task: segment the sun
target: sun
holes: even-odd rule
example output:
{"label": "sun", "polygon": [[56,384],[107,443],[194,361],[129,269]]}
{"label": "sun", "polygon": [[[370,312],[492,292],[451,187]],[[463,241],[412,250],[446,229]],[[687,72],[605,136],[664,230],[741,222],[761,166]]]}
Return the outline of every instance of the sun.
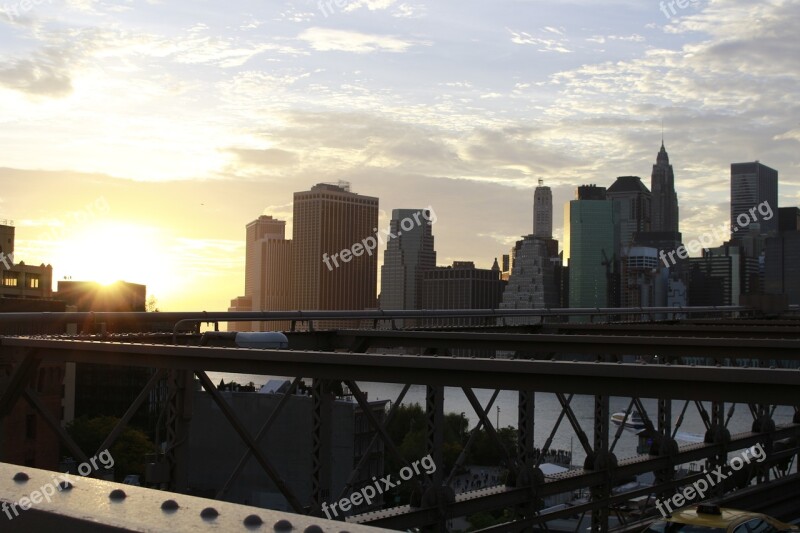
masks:
{"label": "sun", "polygon": [[61,242],[53,263],[59,275],[57,279],[68,278],[77,281],[95,281],[104,285],[108,285],[120,280],[148,285],[148,293],[152,293],[152,289],[167,283],[174,273],[158,228],[129,223],[103,221],[88,227]]}

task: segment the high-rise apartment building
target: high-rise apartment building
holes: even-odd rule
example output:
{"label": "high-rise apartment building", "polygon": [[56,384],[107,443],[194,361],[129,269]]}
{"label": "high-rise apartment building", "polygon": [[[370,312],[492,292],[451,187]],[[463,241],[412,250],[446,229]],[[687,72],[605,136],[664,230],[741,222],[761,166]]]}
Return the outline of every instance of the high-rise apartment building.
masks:
{"label": "high-rise apartment building", "polygon": [[[758,214],[758,206],[766,202],[772,212],[778,212],[778,172],[756,160],[755,162],[731,164],[731,209],[730,213],[732,239],[736,241],[741,239],[748,233],[745,228],[753,229],[757,223],[761,235],[773,236],[777,234],[779,226],[779,218],[774,216],[767,220]],[[740,223],[746,219],[747,225]],[[758,219],[754,223],[753,216]],[[751,210],[755,210],[754,216]]]}
{"label": "high-rise apartment building", "polygon": [[363,310],[377,307],[377,248],[367,247],[378,231],[378,198],[359,195],[351,192],[349,183],[341,182],[337,184],[317,184],[308,191],[294,193],[293,220],[293,291],[292,308],[300,310]]}
{"label": "high-rise apartment building", "polygon": [[543,185],[543,181],[539,179],[539,186],[535,189],[533,211],[533,235],[541,238],[548,239],[552,239],[553,211],[553,207],[552,192],[550,188]]}
{"label": "high-rise apartment building", "polygon": [[420,309],[422,304],[422,288],[423,272],[436,267],[436,253],[434,249],[434,238],[432,234],[431,215],[426,209],[396,209],[391,212],[390,232],[398,237],[388,240],[381,273],[381,308],[388,310],[407,310]]}
{"label": "high-rise apartment building", "polygon": [[569,304],[570,308],[605,307],[615,305],[617,299],[618,273],[616,269],[617,260],[615,255],[618,248],[618,205],[614,201],[605,199],[605,189],[593,186],[583,186],[578,188],[578,199],[568,202],[565,206],[565,240],[564,255],[569,267]]}
{"label": "high-rise apartment building", "polygon": [[669,161],[669,157],[662,140],[662,145],[657,157],[657,162],[653,167],[651,177],[652,212],[651,232],[679,233],[679,211],[677,195],[675,189],[675,180],[673,168]]}

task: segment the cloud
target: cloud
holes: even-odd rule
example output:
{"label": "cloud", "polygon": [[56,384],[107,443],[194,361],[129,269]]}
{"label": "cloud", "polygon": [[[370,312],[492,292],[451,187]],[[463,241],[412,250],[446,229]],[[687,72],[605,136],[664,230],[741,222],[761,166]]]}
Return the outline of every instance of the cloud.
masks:
{"label": "cloud", "polygon": [[341,51],[361,54],[381,51],[398,53],[405,51],[416,43],[390,36],[369,34],[352,31],[313,27],[302,32],[298,38],[308,43],[316,51]]}
{"label": "cloud", "polygon": [[270,167],[277,166],[284,166],[296,164],[298,160],[297,154],[292,152],[279,149],[265,149],[261,150],[253,149],[232,148],[228,151],[238,156],[240,162],[245,164]]}
{"label": "cloud", "polygon": [[[571,53],[572,51],[567,46],[568,41],[565,37],[551,38],[541,38],[535,37],[526,32],[519,32],[508,29],[511,34],[511,42],[520,45],[532,45],[536,46],[538,51],[545,52]],[[563,35],[553,28],[546,28],[545,33],[560,35]]]}
{"label": "cloud", "polygon": [[68,63],[68,55],[65,51],[54,48],[46,48],[32,54],[30,58],[24,59],[15,59],[0,67],[0,85],[33,96],[57,98],[69,95],[73,89]]}

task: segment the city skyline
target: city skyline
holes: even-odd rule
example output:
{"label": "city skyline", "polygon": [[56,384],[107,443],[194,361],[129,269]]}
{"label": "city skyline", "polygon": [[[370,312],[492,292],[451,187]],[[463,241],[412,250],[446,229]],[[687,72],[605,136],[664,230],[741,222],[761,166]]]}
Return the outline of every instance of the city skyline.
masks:
{"label": "city skyline", "polygon": [[[0,217],[17,221],[16,262],[53,264],[55,279],[119,279],[146,284],[163,310],[226,309],[232,296],[241,293],[246,250],[241,227],[264,213],[286,221],[291,232],[291,194],[320,182],[348,180],[362,193],[381,198],[380,227],[386,227],[392,209],[431,205],[437,210],[437,263],[471,260],[484,269],[530,232],[533,190],[540,178],[553,190],[554,238],[563,242],[563,206],[577,186],[597,182],[609,187],[616,176],[648,176],[658,149],[662,122],[676,181],[683,238],[688,241],[729,219],[730,163],[759,160],[780,172],[779,206],[800,205],[798,144],[797,68],[794,38],[800,7],[780,1],[754,5],[734,0],[700,3],[665,18],[656,4],[579,2],[580,9],[559,2],[478,4],[445,2],[429,6],[355,1],[324,15],[313,4],[263,6],[241,2],[197,12],[179,3],[111,10],[96,2],[43,3],[10,19],[0,16],[4,28],[0,96],[6,127],[2,132]],[[87,210],[102,199],[109,210]]]}

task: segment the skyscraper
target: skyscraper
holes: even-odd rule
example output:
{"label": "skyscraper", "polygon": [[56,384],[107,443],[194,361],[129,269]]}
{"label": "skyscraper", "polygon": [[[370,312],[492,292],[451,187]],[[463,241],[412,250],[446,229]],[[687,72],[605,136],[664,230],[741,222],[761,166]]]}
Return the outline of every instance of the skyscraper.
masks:
{"label": "skyscraper", "polygon": [[[293,308],[300,310],[361,310],[376,307],[377,269],[377,253],[361,243],[369,239],[375,239],[378,225],[378,198],[359,195],[351,192],[349,182],[340,182],[336,184],[319,183],[307,191],[294,193],[293,218]],[[338,256],[336,261],[323,261]]]}
{"label": "skyscraper", "polygon": [[[381,273],[381,308],[389,310],[421,309],[423,272],[436,267],[436,255],[429,213],[422,217],[420,215],[428,212],[424,209],[394,209],[390,225],[391,233],[399,237],[388,241]],[[422,224],[414,223],[411,230],[400,229],[404,220],[414,220],[414,214]]]}
{"label": "skyscraper", "polygon": [[[752,221],[750,212],[766,201],[771,211],[778,212],[778,172],[756,160],[755,162],[731,164],[731,235],[733,240],[741,240],[748,232],[743,229],[759,224],[759,234],[773,236],[778,233],[779,223],[778,217],[772,216],[769,221],[761,216],[756,223]],[[748,219],[747,227],[740,221]],[[737,218],[742,217],[737,223]]]}
{"label": "skyscraper", "polygon": [[[292,306],[292,241],[285,238],[285,230],[286,222],[266,215],[262,216],[246,225],[245,296],[233,300],[230,310],[239,311],[271,311],[290,310]],[[228,331],[260,331],[283,330],[288,326],[288,322],[256,322],[252,323],[229,323]]]}
{"label": "skyscraper", "polygon": [[543,180],[539,180],[539,186],[535,189],[533,211],[533,235],[541,238],[548,239],[552,239],[553,210],[552,193],[550,188],[543,185]]}
{"label": "skyscraper", "polygon": [[765,292],[769,294],[785,294],[788,298],[788,303],[794,305],[800,304],[800,276],[798,272],[800,268],[800,211],[797,207],[779,208],[779,216],[780,226],[778,235],[766,239],[765,268]]}
{"label": "skyscraper", "polygon": [[619,218],[619,249],[617,253],[618,257],[628,256],[627,249],[631,247],[636,233],[649,232],[651,227],[651,205],[652,197],[650,192],[638,176],[622,176],[617,178],[613,185],[607,190],[606,197],[618,204]]}
{"label": "skyscraper", "polygon": [[[542,238],[532,235],[528,235],[516,243],[512,251],[513,259],[511,273],[500,304],[500,309],[531,309],[554,308],[558,307],[560,302],[560,288],[557,282],[557,270],[560,265],[560,260],[558,256],[558,241]],[[533,319],[527,318],[507,318],[505,323],[514,324],[534,323]]]}
{"label": "skyscraper", "polygon": [[653,168],[651,178],[652,212],[651,232],[679,233],[679,210],[677,196],[675,189],[675,181],[673,168],[671,164],[662,139],[662,145],[657,157],[657,161]]}
{"label": "skyscraper", "polygon": [[578,190],[578,199],[568,202],[565,206],[565,240],[564,255],[569,267],[569,304],[570,308],[591,307],[607,307],[613,305],[617,297],[615,293],[618,275],[615,255],[618,245],[618,204],[610,200],[606,200],[604,188],[592,186],[581,186]]}

